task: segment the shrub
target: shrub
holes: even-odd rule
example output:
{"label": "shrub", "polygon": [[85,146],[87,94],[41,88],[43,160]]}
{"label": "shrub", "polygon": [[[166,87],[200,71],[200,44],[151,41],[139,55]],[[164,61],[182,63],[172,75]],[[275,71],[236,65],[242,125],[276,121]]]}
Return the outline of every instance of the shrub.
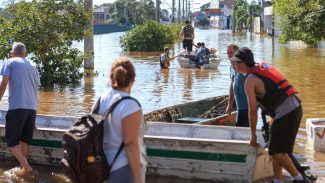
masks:
{"label": "shrub", "polygon": [[143,25],[138,26],[135,28],[129,31],[123,36],[122,36],[120,40],[121,46],[124,51],[143,51],[147,52],[162,51],[164,47],[164,45],[168,44],[172,44],[178,37],[181,27],[180,25],[162,25],[155,21],[150,20]]}

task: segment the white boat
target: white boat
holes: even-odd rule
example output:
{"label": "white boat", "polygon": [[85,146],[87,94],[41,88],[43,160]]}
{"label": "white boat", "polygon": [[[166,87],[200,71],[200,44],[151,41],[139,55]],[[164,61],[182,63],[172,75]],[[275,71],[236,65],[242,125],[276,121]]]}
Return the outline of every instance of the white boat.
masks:
{"label": "white boat", "polygon": [[314,150],[314,151],[321,152],[325,152],[325,118],[308,118],[306,121],[306,125],[307,139],[309,143],[311,143]]}
{"label": "white boat", "polygon": [[[205,69],[218,69],[218,67],[221,61],[221,57],[220,59],[217,54],[214,54],[213,56],[209,58],[209,61],[205,64],[201,65],[200,68]],[[195,62],[186,57],[182,56],[178,56],[176,59],[179,64],[181,68],[195,68],[196,66]]]}
{"label": "white boat", "polygon": [[[144,140],[147,147],[148,161],[148,175],[169,176],[175,176],[183,179],[202,180],[229,182],[246,182],[250,183],[273,175],[272,165],[267,154],[262,148],[258,149],[251,147],[249,144],[250,128],[244,128],[225,126],[198,125],[154,122],[147,122],[147,128],[145,134]],[[30,155],[29,162],[36,164],[58,166],[63,154],[61,140],[63,135],[69,127],[77,118],[69,117],[52,116],[38,115],[36,121],[36,128],[34,132],[33,142],[30,147]],[[4,138],[5,128],[4,129],[6,111],[0,111],[0,159],[13,159],[6,145]],[[258,136],[260,142],[264,142],[260,134]]]}

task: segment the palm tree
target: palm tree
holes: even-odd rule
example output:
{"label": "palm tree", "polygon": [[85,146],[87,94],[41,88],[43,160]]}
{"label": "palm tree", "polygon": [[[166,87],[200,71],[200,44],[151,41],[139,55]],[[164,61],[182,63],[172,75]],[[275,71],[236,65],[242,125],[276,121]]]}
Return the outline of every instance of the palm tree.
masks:
{"label": "palm tree", "polygon": [[248,20],[247,24],[249,25],[251,33],[252,32],[253,32],[254,21],[254,17],[258,17],[256,16],[260,17],[262,12],[262,8],[254,1],[252,1],[251,4],[248,5],[248,13],[251,18],[249,19]]}

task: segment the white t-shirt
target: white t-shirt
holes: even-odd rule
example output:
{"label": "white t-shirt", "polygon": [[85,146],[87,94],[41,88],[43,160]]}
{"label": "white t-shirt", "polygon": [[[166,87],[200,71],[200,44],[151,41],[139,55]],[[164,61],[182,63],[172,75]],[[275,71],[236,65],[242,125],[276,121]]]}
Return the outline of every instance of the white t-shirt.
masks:
{"label": "white t-shirt", "polygon": [[[108,119],[105,121],[104,128],[103,144],[104,152],[110,166],[123,140],[122,124],[122,120],[127,116],[133,113],[140,111],[142,112],[142,109],[137,102],[131,99],[125,99],[118,104],[113,111]],[[121,98],[125,96],[130,96],[126,93],[118,90],[110,89],[108,92],[101,96],[100,103],[99,114],[103,115],[110,106],[115,102]],[[138,140],[139,140],[140,150],[140,161],[143,166],[146,166],[147,163],[145,159],[146,153],[146,149],[143,142],[143,132],[145,123],[142,118],[142,127],[141,127]],[[112,171],[116,170],[128,164],[127,158],[124,147],[120,154],[116,160],[111,170]]]}

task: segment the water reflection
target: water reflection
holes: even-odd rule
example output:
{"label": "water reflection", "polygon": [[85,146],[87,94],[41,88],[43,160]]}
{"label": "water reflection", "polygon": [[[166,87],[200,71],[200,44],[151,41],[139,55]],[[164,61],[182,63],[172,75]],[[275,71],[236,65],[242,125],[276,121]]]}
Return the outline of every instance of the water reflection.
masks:
{"label": "water reflection", "polygon": [[[222,59],[218,70],[181,69],[177,63],[172,61],[170,69],[160,69],[159,62],[159,53],[150,54],[128,53],[136,67],[136,81],[132,93],[141,103],[146,113],[159,108],[214,96],[227,94],[230,82],[229,75],[229,71],[230,63],[227,58],[226,49],[228,44],[233,43],[251,48],[254,53],[256,61],[259,62],[264,60],[276,66],[299,91],[299,95],[303,102],[304,113],[295,148],[300,160],[306,162],[311,165],[325,183],[325,157],[324,153],[314,153],[306,141],[305,122],[306,118],[316,117],[325,117],[325,74],[325,48],[310,48],[302,47],[298,44],[279,45],[277,39],[265,38],[261,38],[260,35],[242,32],[233,35],[231,31],[225,30],[198,30],[197,28],[195,42],[204,42],[208,48],[216,48],[219,52]],[[43,114],[79,116],[89,112],[93,104],[101,94],[107,90],[107,84],[110,66],[114,59],[121,55],[122,51],[119,45],[119,37],[124,33],[115,33],[111,34],[96,35],[94,39],[95,43],[95,70],[100,74],[96,77],[88,77],[82,80],[80,85],[74,86],[49,88],[43,88],[40,92],[40,101],[39,112]],[[1,109],[7,109],[7,94],[5,94],[0,105]],[[179,43],[174,46],[173,52],[177,53],[181,46]],[[83,48],[83,43],[76,43],[75,46],[81,49]],[[8,169],[2,163],[0,169]],[[56,169],[52,172],[59,172],[62,170]]]}

